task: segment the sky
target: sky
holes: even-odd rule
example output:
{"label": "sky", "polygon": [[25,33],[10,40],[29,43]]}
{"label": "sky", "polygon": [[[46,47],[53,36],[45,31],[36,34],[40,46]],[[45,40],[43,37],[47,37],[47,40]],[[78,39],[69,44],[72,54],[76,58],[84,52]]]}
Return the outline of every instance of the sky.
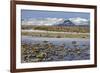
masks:
{"label": "sky", "polygon": [[90,13],[78,12],[71,12],[57,11],[48,11],[40,10],[42,11],[38,10],[21,10],[21,19],[26,19],[27,20],[28,19],[35,18],[39,19],[37,18],[65,18],[66,19],[78,17],[86,19],[88,19],[89,21],[90,17]]}

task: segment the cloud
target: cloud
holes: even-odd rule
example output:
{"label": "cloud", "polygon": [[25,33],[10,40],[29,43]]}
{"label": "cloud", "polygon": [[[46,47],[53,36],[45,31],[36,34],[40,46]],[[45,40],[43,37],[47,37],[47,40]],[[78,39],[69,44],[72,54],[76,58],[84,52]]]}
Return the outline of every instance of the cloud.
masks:
{"label": "cloud", "polygon": [[63,21],[63,18],[37,18],[39,19],[32,18],[34,19],[25,20],[27,21],[22,21],[22,25],[26,25],[24,24],[29,25],[53,25],[62,21]]}
{"label": "cloud", "polygon": [[75,25],[89,25],[89,20],[84,18],[77,17],[75,18],[71,18],[68,20],[72,21]]}

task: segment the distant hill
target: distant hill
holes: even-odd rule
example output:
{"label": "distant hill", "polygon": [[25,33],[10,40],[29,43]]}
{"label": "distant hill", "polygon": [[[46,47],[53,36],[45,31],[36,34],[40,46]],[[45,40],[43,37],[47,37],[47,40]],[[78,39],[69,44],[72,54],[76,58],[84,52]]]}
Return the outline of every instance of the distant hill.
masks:
{"label": "distant hill", "polygon": [[69,20],[65,20],[61,23],[55,25],[57,26],[75,26],[75,24]]}

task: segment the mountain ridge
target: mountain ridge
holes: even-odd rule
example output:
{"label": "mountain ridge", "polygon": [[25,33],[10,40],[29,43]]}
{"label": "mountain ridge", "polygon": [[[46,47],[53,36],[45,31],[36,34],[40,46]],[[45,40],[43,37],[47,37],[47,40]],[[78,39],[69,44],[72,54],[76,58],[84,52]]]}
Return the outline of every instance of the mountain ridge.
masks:
{"label": "mountain ridge", "polygon": [[42,26],[40,25],[53,26],[69,26],[82,25],[89,25],[90,23],[91,22],[87,19],[77,17],[75,18],[71,18],[67,19],[61,18],[47,18],[35,19],[36,18],[26,20],[22,20],[22,25],[38,25]]}

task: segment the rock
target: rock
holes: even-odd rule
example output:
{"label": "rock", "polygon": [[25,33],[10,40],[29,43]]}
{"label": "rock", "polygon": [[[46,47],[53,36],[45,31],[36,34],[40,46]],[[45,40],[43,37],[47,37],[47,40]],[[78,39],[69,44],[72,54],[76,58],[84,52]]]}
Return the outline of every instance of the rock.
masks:
{"label": "rock", "polygon": [[77,44],[77,42],[76,41],[72,41],[72,44]]}
{"label": "rock", "polygon": [[29,56],[29,59],[33,59],[37,56],[34,54],[33,54]]}
{"label": "rock", "polygon": [[37,62],[41,60],[39,58],[35,58],[30,60],[32,62]]}
{"label": "rock", "polygon": [[38,54],[35,56],[38,58],[44,58],[46,54],[42,52]]}

